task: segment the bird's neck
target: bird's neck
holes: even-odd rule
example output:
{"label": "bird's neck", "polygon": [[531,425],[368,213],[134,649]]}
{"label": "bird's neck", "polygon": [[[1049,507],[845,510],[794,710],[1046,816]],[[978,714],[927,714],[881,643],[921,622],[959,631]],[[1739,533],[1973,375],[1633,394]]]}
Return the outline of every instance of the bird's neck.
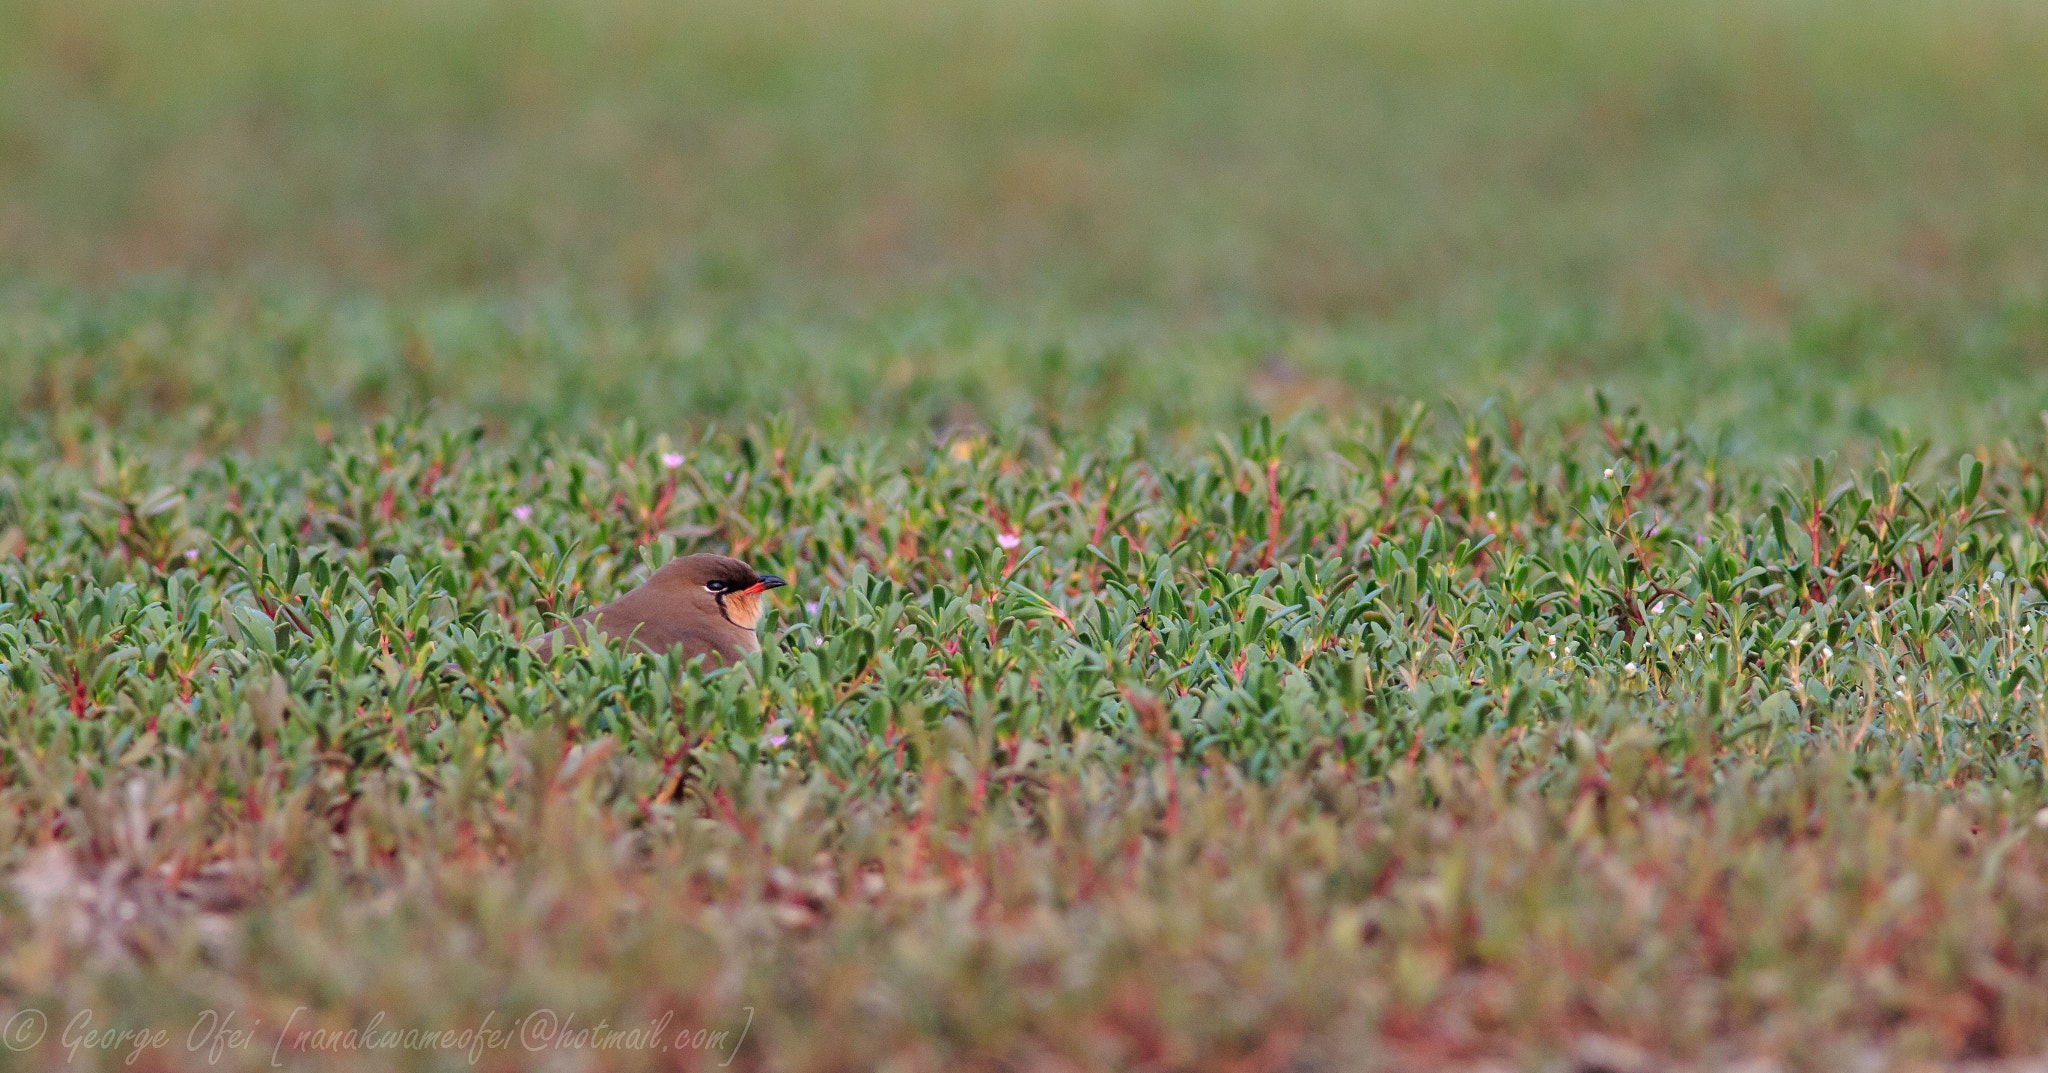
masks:
{"label": "bird's neck", "polygon": [[757,627],[761,613],[761,598],[760,593],[736,592],[721,595],[716,598],[721,613],[728,622],[751,634]]}

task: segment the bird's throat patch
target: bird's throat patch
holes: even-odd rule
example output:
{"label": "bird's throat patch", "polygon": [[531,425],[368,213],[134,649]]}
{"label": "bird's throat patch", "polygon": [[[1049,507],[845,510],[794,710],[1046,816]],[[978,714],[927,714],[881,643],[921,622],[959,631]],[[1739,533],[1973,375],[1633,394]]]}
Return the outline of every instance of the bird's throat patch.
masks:
{"label": "bird's throat patch", "polygon": [[755,630],[761,611],[761,593],[757,591],[740,591],[724,595],[719,598],[720,607],[726,618],[735,625],[746,630]]}

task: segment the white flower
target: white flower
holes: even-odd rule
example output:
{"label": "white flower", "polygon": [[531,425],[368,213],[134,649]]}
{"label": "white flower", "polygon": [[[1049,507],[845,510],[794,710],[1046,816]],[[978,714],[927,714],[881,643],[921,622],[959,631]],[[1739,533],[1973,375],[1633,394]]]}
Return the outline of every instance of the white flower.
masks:
{"label": "white flower", "polygon": [[1624,673],[1631,676],[1637,673],[1639,667],[1633,662],[1629,662],[1624,665]]}
{"label": "white flower", "polygon": [[1863,587],[1863,594],[1867,597],[1873,596],[1876,594],[1876,590],[1873,585],[1866,583]]}
{"label": "white flower", "polygon": [[1616,472],[1611,468],[1606,468],[1603,472],[1603,477],[1610,480],[1614,478]]}
{"label": "white flower", "polygon": [[1703,633],[1696,631],[1693,635],[1693,641],[1696,643],[1704,643]]}
{"label": "white flower", "polygon": [[1907,680],[1906,676],[1903,674],[1899,674],[1895,676],[1895,684],[1903,686]]}

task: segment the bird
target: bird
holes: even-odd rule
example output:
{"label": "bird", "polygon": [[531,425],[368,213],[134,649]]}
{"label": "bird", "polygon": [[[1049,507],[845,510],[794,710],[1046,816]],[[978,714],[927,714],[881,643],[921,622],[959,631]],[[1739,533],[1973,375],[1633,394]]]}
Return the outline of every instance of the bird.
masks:
{"label": "bird", "polygon": [[546,659],[562,646],[580,641],[623,640],[631,647],[657,654],[679,649],[685,661],[701,656],[708,668],[733,663],[761,647],[755,632],[761,614],[763,594],[788,583],[776,575],[759,573],[739,559],[709,553],[681,556],[659,567],[646,581],[616,599],[530,642],[534,652]]}

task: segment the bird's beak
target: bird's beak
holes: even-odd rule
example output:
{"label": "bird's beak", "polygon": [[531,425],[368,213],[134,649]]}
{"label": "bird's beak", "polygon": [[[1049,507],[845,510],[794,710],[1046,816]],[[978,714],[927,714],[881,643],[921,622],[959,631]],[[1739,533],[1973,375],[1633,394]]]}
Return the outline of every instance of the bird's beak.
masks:
{"label": "bird's beak", "polygon": [[758,594],[765,591],[777,588],[784,587],[788,583],[783,579],[774,575],[760,575],[754,585],[743,591],[748,594]]}

